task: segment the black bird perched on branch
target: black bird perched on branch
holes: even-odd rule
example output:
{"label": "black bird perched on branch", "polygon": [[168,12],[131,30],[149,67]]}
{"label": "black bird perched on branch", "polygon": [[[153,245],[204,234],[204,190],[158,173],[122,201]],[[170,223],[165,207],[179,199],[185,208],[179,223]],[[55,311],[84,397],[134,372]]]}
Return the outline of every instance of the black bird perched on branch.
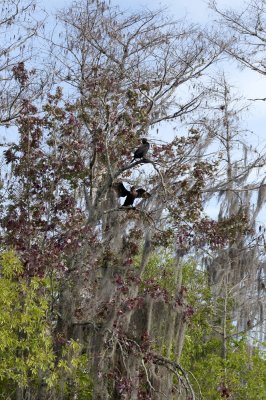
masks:
{"label": "black bird perched on branch", "polygon": [[119,198],[120,197],[126,197],[125,202],[124,200],[123,206],[133,206],[134,200],[137,198],[149,198],[151,195],[146,191],[142,188],[136,189],[133,185],[130,190],[130,191],[126,189],[122,182],[115,182],[112,187],[116,192]]}
{"label": "black bird perched on branch", "polygon": [[142,138],[142,145],[141,145],[136,149],[134,153],[134,157],[131,163],[135,161],[135,159],[140,159],[145,157],[149,149],[150,145],[146,138]]}

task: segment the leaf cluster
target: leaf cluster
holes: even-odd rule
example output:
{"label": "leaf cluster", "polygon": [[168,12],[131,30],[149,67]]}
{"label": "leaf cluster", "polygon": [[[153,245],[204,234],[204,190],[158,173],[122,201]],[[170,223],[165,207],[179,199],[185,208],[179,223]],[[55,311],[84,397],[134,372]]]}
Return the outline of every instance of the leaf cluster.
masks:
{"label": "leaf cluster", "polygon": [[72,340],[64,345],[61,357],[57,356],[54,350],[54,344],[52,327],[48,320],[49,310],[49,281],[45,278],[34,277],[30,280],[25,277],[22,265],[13,251],[5,251],[0,254],[0,289],[1,293],[0,310],[0,356],[1,360],[0,369],[0,398],[7,399],[15,399],[17,391],[30,394],[36,400],[41,386],[46,392],[48,400],[52,394],[64,394],[65,398],[89,399],[92,391],[92,384],[87,369],[88,362],[86,354],[81,354],[81,347],[79,343]]}

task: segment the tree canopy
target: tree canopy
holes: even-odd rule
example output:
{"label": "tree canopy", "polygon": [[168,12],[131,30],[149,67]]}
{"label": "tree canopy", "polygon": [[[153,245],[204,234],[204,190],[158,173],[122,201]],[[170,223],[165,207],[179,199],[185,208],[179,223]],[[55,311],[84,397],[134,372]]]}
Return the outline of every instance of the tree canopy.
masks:
{"label": "tree canopy", "polygon": [[57,12],[54,30],[47,21],[48,15],[31,0],[4,0],[0,21],[1,30],[0,63],[0,126],[8,133],[2,139],[0,259],[0,334],[1,340],[0,397],[12,400],[56,399],[129,400],[264,399],[266,386],[265,343],[265,227],[259,220],[264,214],[265,192],[264,173],[266,151],[251,144],[254,133],[247,130],[244,122],[249,104],[236,93],[225,73],[218,70],[220,60],[233,60],[263,75],[265,2],[256,0],[242,13],[221,10],[214,1],[209,5],[219,19],[220,26],[205,27],[182,20],[175,21],[163,10],[146,10],[130,12],[97,0],[81,0]]}

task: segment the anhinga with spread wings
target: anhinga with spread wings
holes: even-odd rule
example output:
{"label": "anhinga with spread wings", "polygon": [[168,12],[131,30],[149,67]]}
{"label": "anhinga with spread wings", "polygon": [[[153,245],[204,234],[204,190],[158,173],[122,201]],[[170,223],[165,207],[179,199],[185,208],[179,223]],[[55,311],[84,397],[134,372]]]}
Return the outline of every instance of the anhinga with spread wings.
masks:
{"label": "anhinga with spread wings", "polygon": [[133,185],[130,190],[130,191],[126,189],[122,182],[117,182],[113,184],[113,188],[116,192],[119,198],[120,197],[126,197],[122,207],[133,206],[134,200],[137,198],[142,198],[146,199],[152,196],[146,191],[142,188],[140,188],[136,189]]}
{"label": "anhinga with spread wings", "polygon": [[146,138],[142,138],[142,144],[135,150],[133,160],[132,159],[131,163],[135,161],[136,159],[140,159],[145,157],[149,149],[150,145]]}

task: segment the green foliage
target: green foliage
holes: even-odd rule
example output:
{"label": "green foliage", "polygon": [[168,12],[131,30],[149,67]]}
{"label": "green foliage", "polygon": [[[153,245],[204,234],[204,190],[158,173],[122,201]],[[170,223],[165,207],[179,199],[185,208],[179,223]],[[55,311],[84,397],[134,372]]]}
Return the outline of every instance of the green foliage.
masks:
{"label": "green foliage", "polygon": [[[226,398],[225,392],[235,400],[264,400],[266,391],[266,362],[265,358],[259,349],[251,345],[245,336],[242,337],[234,335],[233,326],[230,321],[226,321],[227,335],[224,339],[221,327],[222,316],[217,314],[222,313],[222,305],[225,300],[221,298],[214,300],[208,286],[207,275],[196,267],[194,263],[189,263],[184,266],[183,273],[183,283],[188,287],[188,301],[193,305],[195,312],[191,320],[186,333],[184,346],[182,356],[180,361],[183,367],[192,374],[191,380],[196,393],[202,393],[203,398],[207,400],[218,400]],[[226,346],[226,356],[224,353],[224,346]],[[220,325],[216,322],[220,320]]]}
{"label": "green foliage", "polygon": [[[145,268],[142,278],[144,282],[151,280],[158,285],[163,289],[167,290],[168,294],[175,294],[176,290],[176,281],[177,277],[176,274],[176,266],[173,257],[172,253],[168,250],[162,250],[159,252],[155,253],[150,257],[148,262]],[[135,260],[135,266],[137,263]]]}
{"label": "green foliage", "polygon": [[[264,400],[266,391],[266,360],[259,348],[251,345],[246,337],[236,336],[229,312],[235,307],[232,298],[225,299],[222,297],[214,298],[208,283],[208,275],[192,261],[183,265],[182,272],[182,283],[186,290],[184,294],[186,303],[193,308],[194,314],[189,320],[186,332],[184,346],[180,362],[183,368],[188,371],[195,393],[207,400],[220,400],[226,398],[227,394],[236,400]],[[176,268],[173,257],[170,251],[166,250],[152,255],[146,266],[143,275],[143,282],[151,280],[162,288],[166,289],[170,295],[176,292]],[[166,356],[168,351],[164,345],[160,344],[160,353]],[[227,304],[227,315],[225,323],[223,313],[226,300]],[[226,338],[223,337],[223,323],[226,328]],[[224,353],[224,346],[226,346],[226,357]],[[137,257],[134,265],[138,265]],[[174,360],[175,355],[171,353]]]}
{"label": "green foliage", "polygon": [[57,365],[47,377],[46,381],[48,388],[47,392],[52,393],[54,399],[58,399],[58,394],[63,395],[63,400],[67,399],[71,400],[74,398],[78,400],[90,400],[92,397],[92,382],[87,368],[88,362],[87,354],[81,354],[81,346],[77,341],[71,340],[63,349],[62,356]]}
{"label": "green foliage", "polygon": [[0,309],[0,399],[13,399],[17,390],[30,392],[32,399],[38,398],[38,391],[41,385],[47,389],[47,398],[58,398],[58,394],[64,393],[64,399],[71,399],[75,398],[81,400],[90,398],[92,385],[86,368],[88,361],[86,355],[80,355],[81,349],[79,343],[72,341],[64,346],[61,359],[57,360],[54,350],[51,329],[47,319],[49,305],[48,300],[49,288],[48,279],[35,277],[30,280],[23,277],[23,268],[13,251],[5,251],[0,256],[0,290],[1,294]]}

